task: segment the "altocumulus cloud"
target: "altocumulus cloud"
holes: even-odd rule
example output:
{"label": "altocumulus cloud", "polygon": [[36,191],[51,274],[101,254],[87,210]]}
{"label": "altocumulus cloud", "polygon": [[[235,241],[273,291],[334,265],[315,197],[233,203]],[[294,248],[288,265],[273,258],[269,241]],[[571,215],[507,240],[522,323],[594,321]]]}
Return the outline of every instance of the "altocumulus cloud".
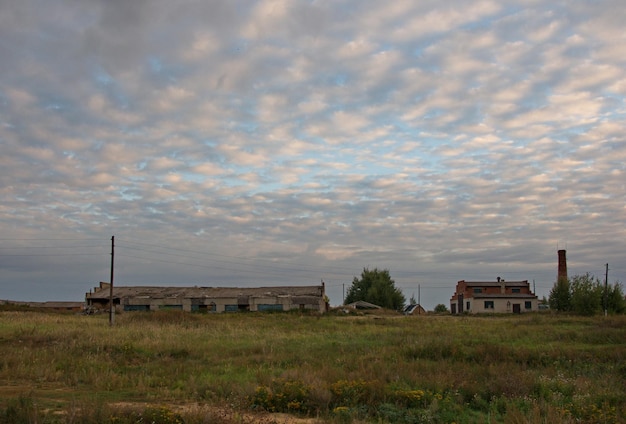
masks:
{"label": "altocumulus cloud", "polygon": [[221,285],[314,284],[323,278],[334,305],[342,301],[342,287],[365,267],[387,268],[409,298],[420,286],[425,307],[447,302],[457,279],[534,279],[539,296],[547,294],[556,276],[556,246],[569,250],[570,273],[602,273],[605,262],[610,264],[612,281],[626,279],[625,97],[626,93],[626,11],[618,1],[552,3],[508,1],[255,1],[47,2],[27,0],[1,3],[0,41],[0,226],[0,298],[32,300],[79,299],[91,286],[108,279],[110,237],[116,235],[116,280],[121,284]]}

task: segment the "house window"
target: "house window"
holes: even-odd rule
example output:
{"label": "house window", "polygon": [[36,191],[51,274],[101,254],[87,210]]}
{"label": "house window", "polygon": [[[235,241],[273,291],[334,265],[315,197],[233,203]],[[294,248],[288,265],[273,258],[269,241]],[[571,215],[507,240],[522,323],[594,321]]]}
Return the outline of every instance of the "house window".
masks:
{"label": "house window", "polygon": [[237,305],[225,305],[225,312],[237,312],[239,310],[239,306]]}
{"label": "house window", "polygon": [[494,309],[494,301],[484,301],[484,309]]}
{"label": "house window", "polygon": [[520,293],[520,288],[512,288],[512,293]]}
{"label": "house window", "polygon": [[482,293],[482,288],[474,288],[473,291],[475,294],[479,294]]}
{"label": "house window", "polygon": [[525,309],[529,310],[532,309],[532,302],[530,301],[526,301],[525,304]]}
{"label": "house window", "polygon": [[470,303],[468,300],[466,303],[466,310],[469,311],[470,309]]}

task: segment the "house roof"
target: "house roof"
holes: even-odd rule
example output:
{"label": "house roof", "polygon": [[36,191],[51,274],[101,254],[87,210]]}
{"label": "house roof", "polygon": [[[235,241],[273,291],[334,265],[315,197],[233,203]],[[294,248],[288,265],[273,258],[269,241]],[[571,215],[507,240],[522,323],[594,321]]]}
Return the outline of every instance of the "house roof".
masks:
{"label": "house roof", "polygon": [[466,281],[462,280],[458,283],[464,283],[468,287],[478,286],[485,287],[501,287],[503,284],[507,287],[524,287],[529,286],[528,280],[520,281],[503,281],[499,282],[489,281],[480,282],[482,281]]}
{"label": "house roof", "polygon": [[[251,287],[247,288],[235,287],[183,287],[161,286],[114,286],[113,291],[113,297],[118,298],[134,297],[159,298],[224,298],[278,296],[314,296],[319,297],[323,296],[324,292],[323,286],[288,286],[266,287]],[[94,292],[85,294],[87,299],[109,299],[109,287],[106,283],[103,287],[102,283],[100,288],[96,288]]]}

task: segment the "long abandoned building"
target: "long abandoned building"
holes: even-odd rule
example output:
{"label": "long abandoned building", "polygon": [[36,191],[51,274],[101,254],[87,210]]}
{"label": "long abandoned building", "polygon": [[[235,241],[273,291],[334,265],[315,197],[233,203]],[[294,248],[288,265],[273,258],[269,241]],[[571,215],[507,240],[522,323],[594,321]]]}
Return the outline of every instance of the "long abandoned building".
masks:
{"label": "long abandoned building", "polygon": [[[237,288],[233,287],[202,287],[114,286],[112,296],[115,308],[125,311],[153,311],[161,309],[176,309],[191,312],[227,312],[250,311],[287,311],[296,309],[318,311],[323,314],[327,309],[327,300],[324,283],[318,286],[290,286]],[[88,308],[108,308],[111,295],[110,284],[106,282],[100,282],[100,286],[94,288],[93,292],[86,293],[85,302]]]}

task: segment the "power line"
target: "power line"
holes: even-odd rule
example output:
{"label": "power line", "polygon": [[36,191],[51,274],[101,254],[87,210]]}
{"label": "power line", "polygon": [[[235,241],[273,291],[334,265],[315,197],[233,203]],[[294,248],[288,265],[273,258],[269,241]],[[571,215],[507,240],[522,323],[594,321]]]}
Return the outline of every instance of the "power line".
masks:
{"label": "power line", "polygon": [[66,254],[60,253],[52,253],[48,254],[0,254],[0,257],[19,257],[23,256],[34,257],[43,257],[64,256],[99,256],[103,254],[99,253],[64,253]]}
{"label": "power line", "polygon": [[0,241],[102,241],[101,239],[91,238],[87,239],[83,238],[0,238]]}
{"label": "power line", "polygon": [[[284,261],[280,262],[270,259],[221,254],[186,248],[172,247],[168,245],[160,245],[133,240],[118,240],[115,246],[124,253],[120,256],[151,262],[158,262],[243,273],[261,273],[266,276],[275,276],[284,277],[287,273],[319,277],[320,274],[336,274],[339,279],[348,279],[359,274],[354,272],[356,267],[332,266],[312,266],[300,265]],[[14,251],[55,249],[55,253],[0,253],[0,257],[48,257],[61,256],[97,256],[103,253],[74,252],[62,253],[58,250],[77,249],[106,249],[105,243],[96,245],[88,244],[40,246],[0,246],[1,251],[13,250]],[[413,270],[405,268],[399,270],[391,271],[395,279],[402,278],[416,278],[427,281],[431,279],[443,280],[445,279],[456,280],[469,273],[462,271],[443,271],[437,270],[427,271]],[[0,238],[0,241],[52,241],[79,242],[103,241],[99,239],[67,238]],[[488,274],[513,275],[526,275],[535,278],[539,275],[539,281],[546,280],[547,271],[536,272],[521,270],[490,270]],[[432,289],[455,288],[448,285],[442,286],[424,285],[425,289]],[[151,258],[132,254],[133,251],[144,252],[156,255]],[[550,288],[553,284],[540,282],[535,285],[540,288]],[[186,259],[186,261],[167,260],[162,257],[167,256]],[[619,278],[625,270],[618,268],[614,270]],[[401,287],[409,289],[415,287],[410,285]],[[600,270],[595,270],[590,272],[599,274]],[[204,264],[194,263],[196,261],[204,261]],[[469,272],[475,276],[477,272]]]}
{"label": "power line", "polygon": [[76,245],[74,246],[24,246],[10,247],[6,247],[0,246],[0,249],[58,249],[81,248],[101,248],[104,246],[98,245]]}

